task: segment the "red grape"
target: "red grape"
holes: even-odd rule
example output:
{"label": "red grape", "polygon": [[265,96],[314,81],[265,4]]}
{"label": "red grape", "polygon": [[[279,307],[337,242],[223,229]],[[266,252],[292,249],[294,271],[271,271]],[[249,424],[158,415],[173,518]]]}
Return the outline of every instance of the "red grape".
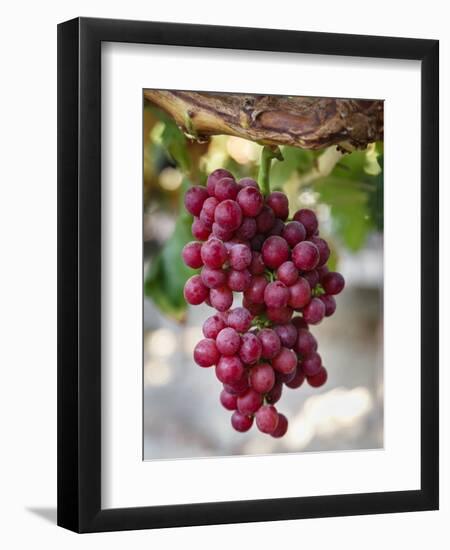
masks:
{"label": "red grape", "polygon": [[270,283],[265,287],[264,294],[264,301],[267,306],[271,308],[281,308],[287,306],[289,298],[289,288],[280,281],[275,281]]}
{"label": "red grape", "polygon": [[283,437],[286,433],[288,428],[288,421],[285,415],[279,413],[278,416],[278,422],[277,426],[273,432],[272,431],[270,435],[275,438],[279,438]]}
{"label": "red grape", "polygon": [[306,231],[304,225],[297,221],[293,221],[286,224],[282,232],[282,236],[286,241],[291,248],[295,247],[295,245],[304,240],[306,236]]}
{"label": "red grape", "polygon": [[227,327],[222,329],[219,333],[216,338],[216,346],[221,355],[228,356],[236,355],[239,350],[241,343],[241,339],[238,333],[231,327]]}
{"label": "red grape", "polygon": [[241,208],[244,216],[248,216],[253,218],[257,216],[261,211],[264,205],[264,200],[262,195],[260,191],[252,186],[246,186],[240,190],[237,196],[237,202]]}
{"label": "red grape", "polygon": [[222,383],[227,384],[232,384],[238,381],[242,376],[244,372],[244,368],[242,363],[237,356],[222,356],[218,361],[216,368],[216,376]]}
{"label": "red grape", "polygon": [[256,413],[255,418],[257,427],[261,432],[269,434],[273,433],[276,429],[278,424],[279,419],[277,411],[273,405],[262,405]]}
{"label": "red grape", "polygon": [[216,169],[208,176],[207,183],[207,190],[209,195],[212,196],[215,194],[215,187],[218,181],[223,178],[233,178],[232,174],[228,171],[224,169]]}
{"label": "red grape", "polygon": [[258,337],[261,343],[262,347],[262,357],[266,359],[271,359],[277,355],[280,351],[281,347],[281,343],[278,334],[273,330],[268,328],[264,328],[258,333]]}
{"label": "red grape", "polygon": [[312,324],[314,325],[320,323],[325,315],[325,304],[318,298],[313,298],[303,309],[303,317],[308,324]]}
{"label": "red grape", "polygon": [[275,191],[275,192],[270,193],[266,199],[266,204],[271,207],[276,217],[282,220],[286,220],[289,215],[289,205],[287,197],[284,193]]}
{"label": "red grape", "polygon": [[310,386],[315,387],[319,387],[323,385],[324,385],[327,380],[328,377],[327,370],[322,366],[318,373],[313,376],[311,376],[307,377],[307,380]]}
{"label": "red grape", "polygon": [[197,364],[202,367],[209,367],[215,365],[220,359],[220,354],[216,346],[216,342],[212,339],[203,339],[198,342],[194,349],[194,359]]}
{"label": "red grape", "polygon": [[243,414],[249,415],[255,413],[260,407],[262,403],[262,395],[258,392],[251,388],[250,388],[243,394],[238,396],[237,403],[237,409]]}
{"label": "red grape", "polygon": [[269,392],[273,388],[275,381],[275,373],[271,365],[267,363],[262,363],[255,366],[250,370],[250,374],[249,378],[251,387],[257,392],[261,394]]}
{"label": "red grape", "polygon": [[214,221],[219,225],[224,228],[232,231],[236,230],[240,226],[242,219],[242,212],[239,206],[236,201],[230,200],[225,200],[218,205],[215,210]]}
{"label": "red grape", "polygon": [[256,363],[260,359],[262,351],[262,347],[258,337],[254,334],[248,332],[243,334],[241,340],[241,345],[239,353],[239,357],[244,364],[250,365]]}
{"label": "red grape", "polygon": [[221,391],[220,397],[220,401],[224,408],[231,411],[236,410],[237,406],[237,396],[230,393],[228,393],[225,389]]}
{"label": "red grape", "polygon": [[296,245],[292,251],[292,260],[297,268],[302,271],[310,271],[314,269],[318,264],[320,258],[318,248],[314,244],[309,241],[302,241]]}
{"label": "red grape", "polygon": [[220,331],[226,326],[224,320],[218,315],[214,315],[209,317],[204,321],[202,329],[203,333],[206,338],[210,338],[215,339]]}
{"label": "red grape", "polygon": [[286,241],[282,237],[276,236],[269,236],[265,241],[262,247],[262,254],[263,260],[266,266],[270,268],[274,269],[278,268],[281,264],[289,259],[289,247]]}
{"label": "red grape", "polygon": [[182,251],[182,255],[184,263],[189,267],[196,269],[202,267],[203,263],[201,256],[201,252],[202,244],[196,241],[188,242],[184,247]]}
{"label": "red grape", "polygon": [[248,310],[242,307],[237,307],[229,312],[227,320],[228,325],[238,331],[242,333],[247,331],[250,327],[252,320],[252,316]]}
{"label": "red grape", "polygon": [[291,286],[298,280],[299,276],[298,270],[292,261],[286,261],[279,266],[276,272],[277,279],[283,283],[287,286]]}
{"label": "red grape", "polygon": [[232,426],[236,431],[241,432],[245,432],[249,430],[252,426],[253,422],[253,417],[243,414],[236,410],[231,417],[231,422]]}
{"label": "red grape", "polygon": [[293,219],[303,224],[308,236],[314,235],[318,228],[318,222],[317,218],[315,214],[312,210],[308,209],[301,209],[295,213]]}
{"label": "red grape", "polygon": [[209,292],[209,297],[211,304],[211,306],[221,312],[227,311],[231,306],[233,302],[233,295],[231,290],[226,286],[212,289]]}
{"label": "red grape", "polygon": [[194,216],[199,216],[202,208],[203,204],[208,197],[208,192],[206,188],[201,186],[191,186],[186,192],[184,198],[184,202],[186,209],[190,213]]}
{"label": "red grape", "polygon": [[184,296],[187,302],[192,305],[198,305],[204,302],[208,296],[209,290],[203,283],[201,279],[200,275],[195,275],[186,281],[184,288]]}
{"label": "red grape", "polygon": [[273,368],[283,374],[287,374],[293,372],[297,365],[297,358],[295,352],[283,346],[278,354],[278,355],[273,358],[272,363]]}
{"label": "red grape", "polygon": [[345,281],[343,276],[339,273],[335,272],[329,272],[322,277],[321,282],[326,294],[333,295],[339,294],[343,289],[345,285]]}

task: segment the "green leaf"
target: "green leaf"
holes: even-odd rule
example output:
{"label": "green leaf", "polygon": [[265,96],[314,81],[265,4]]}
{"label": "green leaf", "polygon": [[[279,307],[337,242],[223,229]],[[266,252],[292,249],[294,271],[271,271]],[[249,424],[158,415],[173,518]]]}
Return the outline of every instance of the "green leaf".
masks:
{"label": "green leaf", "polygon": [[319,153],[294,147],[285,146],[280,149],[285,160],[281,161],[273,161],[270,174],[271,189],[273,190],[280,189],[289,180],[293,173],[303,174],[311,170]]}
{"label": "green leaf", "polygon": [[353,251],[357,251],[365,244],[368,234],[375,229],[381,230],[383,226],[383,158],[375,146],[365,151],[356,151],[343,157],[329,176],[317,180],[314,185],[314,190],[320,194],[320,201],[330,206],[334,229],[341,239],[346,247]]}
{"label": "green leaf", "polygon": [[[144,285],[145,295],[152,299],[156,306],[166,315],[178,321],[184,321],[186,314],[187,306],[183,293],[184,284],[189,277],[196,272],[184,265],[181,254],[184,245],[192,239],[191,230],[192,217],[181,209],[182,214],[178,217],[173,234],[166,242],[161,250],[154,258],[147,273]],[[184,196],[184,191],[187,187],[187,181],[182,186],[181,198]]]}
{"label": "green leaf", "polygon": [[177,125],[174,120],[161,110],[151,107],[149,107],[155,115],[161,121],[154,128],[152,132],[153,141],[162,145],[172,159],[180,168],[184,172],[188,172],[191,166],[191,161],[187,149],[187,138]]}
{"label": "green leaf", "polygon": [[334,228],[346,246],[346,247],[355,252],[364,245],[368,234],[374,225],[368,205],[368,189],[362,187],[358,182],[334,176],[329,176],[316,182],[315,189],[320,193],[320,201],[329,205],[331,209],[331,213],[333,220]]}

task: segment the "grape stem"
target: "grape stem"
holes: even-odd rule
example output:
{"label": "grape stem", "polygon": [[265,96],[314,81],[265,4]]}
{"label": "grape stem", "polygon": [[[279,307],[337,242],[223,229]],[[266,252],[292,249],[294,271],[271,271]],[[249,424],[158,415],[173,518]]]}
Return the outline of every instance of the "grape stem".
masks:
{"label": "grape stem", "polygon": [[270,173],[271,163],[274,158],[280,161],[284,160],[280,149],[278,146],[272,147],[264,146],[261,155],[261,159],[258,176],[258,182],[260,189],[264,196],[270,195]]}

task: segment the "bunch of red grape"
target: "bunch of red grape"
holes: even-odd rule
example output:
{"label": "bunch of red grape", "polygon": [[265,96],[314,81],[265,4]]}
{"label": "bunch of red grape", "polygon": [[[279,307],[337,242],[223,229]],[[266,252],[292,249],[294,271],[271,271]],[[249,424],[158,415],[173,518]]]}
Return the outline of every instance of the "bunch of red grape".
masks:
{"label": "bunch of red grape", "polygon": [[[184,261],[189,267],[202,270],[185,282],[184,295],[188,304],[197,305],[205,302],[218,311],[203,324],[204,339],[195,346],[194,359],[201,367],[215,367],[216,376],[223,385],[220,400],[223,406],[233,412],[231,422],[234,429],[241,432],[249,430],[255,420],[259,431],[281,438],[287,432],[288,420],[273,407],[281,397],[283,385],[293,389],[300,387],[305,379],[313,387],[321,387],[327,381],[327,372],[317,351],[317,342],[308,327],[335,313],[336,303],[334,296],[342,291],[345,283],[341,274],[329,271],[326,264],[331,254],[327,242],[319,236],[317,217],[311,209],[300,209],[288,222],[289,210],[288,198],[281,192],[273,192],[264,198],[255,180],[246,177],[237,183],[228,170],[218,169],[209,175],[206,186],[193,186],[185,193],[185,207],[194,217],[192,232],[196,240],[185,245],[182,253]],[[243,292],[242,306],[232,309],[234,292]]]}

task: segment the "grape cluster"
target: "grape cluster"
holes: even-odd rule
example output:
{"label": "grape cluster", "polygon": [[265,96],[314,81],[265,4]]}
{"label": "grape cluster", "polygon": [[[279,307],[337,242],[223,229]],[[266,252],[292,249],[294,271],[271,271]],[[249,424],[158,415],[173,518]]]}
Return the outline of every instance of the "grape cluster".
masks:
{"label": "grape cluster", "polygon": [[[255,180],[247,177],[236,182],[231,173],[220,168],[209,175],[206,186],[193,186],[185,193],[185,207],[193,215],[192,234],[197,240],[186,244],[182,252],[183,260],[190,268],[202,269],[185,283],[184,296],[188,304],[197,305],[205,302],[216,310],[216,314],[206,319],[203,325],[204,338],[195,347],[194,360],[201,367],[215,367],[216,378],[224,385],[219,399],[225,408],[233,412],[230,422],[235,430],[244,432],[250,429],[254,421],[260,431],[281,438],[287,431],[289,420],[274,407],[281,397],[283,386],[293,389],[300,387],[305,380],[313,387],[321,387],[327,381],[327,372],[319,355],[317,341],[308,328],[336,312],[335,296],[343,290],[345,282],[341,274],[329,271],[327,264],[330,254],[327,242],[319,236],[317,216],[311,209],[300,209],[290,222],[288,198],[281,192],[273,192],[264,198]],[[235,292],[243,292],[242,307],[232,308]]]}

